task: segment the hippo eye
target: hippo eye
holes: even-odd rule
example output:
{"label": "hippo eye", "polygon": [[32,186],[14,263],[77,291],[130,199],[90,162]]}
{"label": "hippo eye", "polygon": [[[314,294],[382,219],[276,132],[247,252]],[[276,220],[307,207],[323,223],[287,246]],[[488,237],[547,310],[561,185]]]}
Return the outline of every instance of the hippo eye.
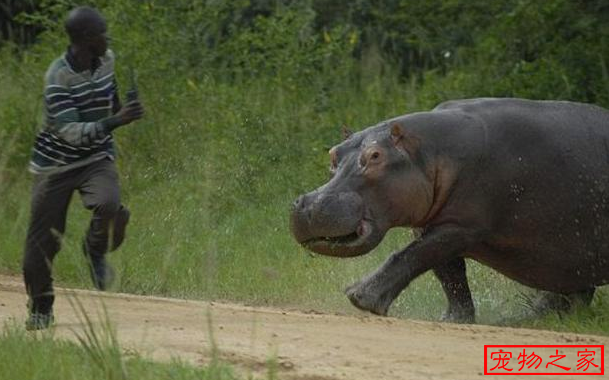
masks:
{"label": "hippo eye", "polygon": [[370,157],[371,160],[376,160],[380,157],[380,153],[375,151],[375,153],[374,151]]}

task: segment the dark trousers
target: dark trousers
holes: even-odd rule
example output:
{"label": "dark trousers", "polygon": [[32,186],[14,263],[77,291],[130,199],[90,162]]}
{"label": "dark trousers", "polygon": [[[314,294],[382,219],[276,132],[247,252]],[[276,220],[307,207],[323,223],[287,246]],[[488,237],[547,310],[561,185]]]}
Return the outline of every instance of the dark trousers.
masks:
{"label": "dark trousers", "polygon": [[26,244],[23,262],[23,271],[26,288],[29,298],[29,306],[31,312],[49,313],[52,309],[54,298],[51,273],[53,259],[60,249],[61,238],[65,230],[68,207],[74,191],[78,189],[85,207],[93,212],[85,242],[90,255],[104,255],[108,251],[109,229],[110,224],[121,207],[118,174],[114,162],[107,158],[82,167],[51,175],[42,174],[36,175],[33,187],[31,206],[31,218],[26,240]]}

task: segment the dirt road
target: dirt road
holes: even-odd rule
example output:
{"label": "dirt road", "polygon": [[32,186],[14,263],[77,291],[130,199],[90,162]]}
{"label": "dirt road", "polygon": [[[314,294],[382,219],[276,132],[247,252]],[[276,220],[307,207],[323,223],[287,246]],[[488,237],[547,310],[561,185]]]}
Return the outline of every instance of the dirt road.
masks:
{"label": "dirt road", "polygon": [[[305,313],[266,308],[255,308],[231,304],[202,302],[75,290],[59,289],[56,306],[57,327],[56,337],[74,339],[76,331],[82,331],[77,314],[68,299],[75,296],[87,309],[91,317],[96,321],[103,304],[107,309],[112,322],[117,328],[119,340],[125,350],[133,349],[158,361],[176,357],[197,364],[204,364],[210,360],[212,338],[216,345],[222,359],[231,363],[246,374],[263,377],[267,360],[276,357],[280,379],[310,379],[315,380],[346,379],[350,380],[435,379],[505,379],[505,376],[483,376],[484,344],[600,344],[609,345],[609,337],[580,335],[474,325],[457,325],[366,316],[351,317]],[[25,317],[25,294],[19,278],[0,276],[0,323],[13,319],[21,325]],[[576,375],[560,377],[582,379]]]}

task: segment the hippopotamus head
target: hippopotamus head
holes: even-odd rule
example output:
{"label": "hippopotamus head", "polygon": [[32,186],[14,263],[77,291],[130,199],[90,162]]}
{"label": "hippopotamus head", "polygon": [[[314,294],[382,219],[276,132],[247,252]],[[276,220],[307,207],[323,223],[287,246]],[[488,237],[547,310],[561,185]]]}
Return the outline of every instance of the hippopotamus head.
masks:
{"label": "hippopotamus head", "polygon": [[366,254],[379,244],[388,230],[396,226],[417,226],[425,219],[431,206],[433,195],[433,183],[423,164],[423,158],[419,149],[420,140],[405,129],[401,119],[394,119],[353,134],[348,134],[343,142],[329,150],[331,179],[327,183],[311,192],[301,196],[293,203],[291,214],[291,231],[296,240],[311,251],[325,255],[345,257]]}

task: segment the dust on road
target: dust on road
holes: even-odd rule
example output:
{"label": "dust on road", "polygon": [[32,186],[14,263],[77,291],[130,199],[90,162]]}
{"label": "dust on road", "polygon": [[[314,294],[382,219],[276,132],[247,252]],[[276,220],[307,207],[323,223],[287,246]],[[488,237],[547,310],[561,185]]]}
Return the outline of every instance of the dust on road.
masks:
{"label": "dust on road", "polygon": [[[194,364],[206,364],[211,358],[212,339],[216,344],[221,359],[233,364],[244,373],[263,378],[268,358],[277,358],[279,379],[300,379],[323,380],[338,379],[359,380],[482,379],[495,378],[504,380],[504,376],[483,376],[484,345],[493,344],[600,344],[609,345],[609,337],[474,325],[459,325],[368,316],[343,316],[307,313],[267,308],[250,307],[233,304],[182,300],[80,290],[58,289],[55,311],[57,322],[55,337],[75,340],[75,332],[84,331],[70,299],[76,297],[85,307],[90,316],[98,322],[104,306],[116,330],[123,349],[136,351],[155,360],[166,360],[176,357]],[[12,320],[20,325],[24,322],[26,296],[19,277],[0,276],[0,323]],[[561,376],[561,379],[582,379],[575,376]]]}

